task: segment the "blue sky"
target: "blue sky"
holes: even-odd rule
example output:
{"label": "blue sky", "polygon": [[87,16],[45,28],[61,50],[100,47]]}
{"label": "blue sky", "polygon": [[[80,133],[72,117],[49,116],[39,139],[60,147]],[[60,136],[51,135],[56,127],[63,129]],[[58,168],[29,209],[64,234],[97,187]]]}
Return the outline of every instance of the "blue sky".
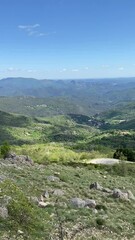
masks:
{"label": "blue sky", "polygon": [[123,77],[130,76],[135,76],[135,0],[0,0],[0,78],[12,76],[33,77],[41,79],[50,78],[50,79],[85,78]]}

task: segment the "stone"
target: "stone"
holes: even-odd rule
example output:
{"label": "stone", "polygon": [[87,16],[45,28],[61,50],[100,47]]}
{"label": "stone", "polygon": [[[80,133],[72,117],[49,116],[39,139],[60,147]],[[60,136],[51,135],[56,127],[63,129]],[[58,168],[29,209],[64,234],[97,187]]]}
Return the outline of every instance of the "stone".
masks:
{"label": "stone", "polygon": [[8,209],[5,207],[0,207],[0,217],[4,219],[8,218]]}
{"label": "stone", "polygon": [[60,189],[55,189],[53,193],[53,195],[58,196],[63,196],[64,194],[64,192]]}
{"label": "stone", "polygon": [[41,195],[45,198],[49,198],[49,192],[47,190]]}
{"label": "stone", "polygon": [[96,207],[96,203],[95,200],[91,199],[86,199],[85,202],[85,207],[94,208]]}
{"label": "stone", "polygon": [[127,191],[128,197],[129,199],[134,200],[135,200],[135,198],[133,194],[130,190]]}
{"label": "stone", "polygon": [[44,208],[48,206],[49,205],[51,204],[48,202],[39,201],[38,204],[39,207]]}
{"label": "stone", "polygon": [[102,191],[106,193],[112,193],[112,190],[108,188],[103,188]]}
{"label": "stone", "polygon": [[92,212],[95,214],[99,213],[98,212],[98,210],[94,208],[93,207]]}
{"label": "stone", "polygon": [[72,198],[71,201],[71,203],[74,207],[81,208],[85,207],[86,204],[85,201],[79,198]]}
{"label": "stone", "polygon": [[114,189],[113,192],[112,196],[115,198],[117,198],[125,200],[129,200],[128,197],[128,193],[124,193],[119,189]]}
{"label": "stone", "polygon": [[49,176],[48,175],[47,180],[54,182],[56,181],[56,182],[60,181],[60,178],[55,176]]}
{"label": "stone", "polygon": [[100,185],[98,182],[93,182],[95,183],[90,184],[90,189],[102,190],[104,188],[101,186]]}

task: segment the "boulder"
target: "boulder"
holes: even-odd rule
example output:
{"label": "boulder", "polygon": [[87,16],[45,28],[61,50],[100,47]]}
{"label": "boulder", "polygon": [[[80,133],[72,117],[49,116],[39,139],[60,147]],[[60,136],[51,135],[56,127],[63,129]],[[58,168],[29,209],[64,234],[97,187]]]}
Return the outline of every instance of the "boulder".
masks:
{"label": "boulder", "polygon": [[71,201],[71,203],[74,207],[81,208],[85,207],[86,204],[85,201],[79,198],[72,198]]}
{"label": "boulder", "polygon": [[94,208],[96,207],[96,203],[95,200],[91,199],[88,199],[84,200],[80,198],[72,198],[71,201],[71,203],[74,207],[81,208],[85,207]]}
{"label": "boulder", "polygon": [[128,193],[127,192],[123,192],[119,189],[114,189],[112,195],[114,198],[118,198],[121,199],[129,201],[127,200],[129,200],[128,195]]}

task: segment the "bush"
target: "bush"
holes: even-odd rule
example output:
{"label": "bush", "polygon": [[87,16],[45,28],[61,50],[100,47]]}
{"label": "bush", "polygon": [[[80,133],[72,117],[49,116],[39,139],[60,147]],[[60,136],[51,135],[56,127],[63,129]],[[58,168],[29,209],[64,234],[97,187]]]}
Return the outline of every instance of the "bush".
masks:
{"label": "bush", "polygon": [[9,153],[11,148],[10,147],[9,143],[8,142],[4,142],[0,149],[1,154],[3,158],[6,158],[7,157]]}

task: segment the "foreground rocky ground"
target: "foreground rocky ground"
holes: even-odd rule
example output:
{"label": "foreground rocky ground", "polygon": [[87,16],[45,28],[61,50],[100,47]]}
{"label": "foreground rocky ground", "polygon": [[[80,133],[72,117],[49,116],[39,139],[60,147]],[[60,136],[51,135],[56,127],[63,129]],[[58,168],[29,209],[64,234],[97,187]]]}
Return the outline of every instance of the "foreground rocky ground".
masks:
{"label": "foreground rocky ground", "polygon": [[135,208],[135,191],[134,187],[135,183],[134,173],[128,173],[127,166],[117,164],[117,168],[120,168],[118,173],[115,169],[93,166],[85,166],[81,165],[71,166],[57,165],[59,164],[41,165],[35,164],[28,156],[19,156],[12,154],[6,159],[0,159],[0,238],[1,240],[14,239],[62,239],[100,239],[135,239],[135,218],[134,214]]}

